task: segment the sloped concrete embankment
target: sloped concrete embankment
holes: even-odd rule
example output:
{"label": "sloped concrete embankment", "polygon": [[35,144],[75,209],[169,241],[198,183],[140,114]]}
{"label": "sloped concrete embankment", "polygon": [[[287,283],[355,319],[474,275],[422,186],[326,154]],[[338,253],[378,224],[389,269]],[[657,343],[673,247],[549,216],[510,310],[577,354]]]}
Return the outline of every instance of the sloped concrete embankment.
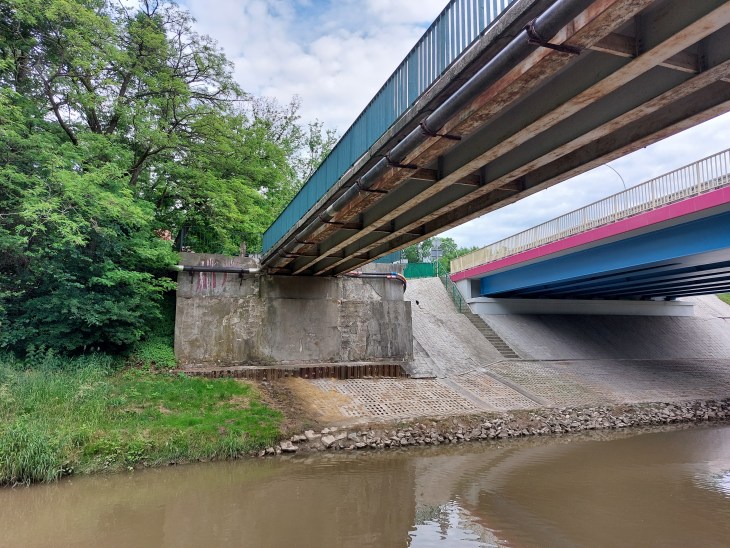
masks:
{"label": "sloped concrete embankment", "polygon": [[594,316],[566,315],[504,315],[484,316],[483,319],[525,359],[540,360],[694,360],[730,358],[730,307],[714,296],[689,298],[695,305],[695,317]]}
{"label": "sloped concrete embankment", "polygon": [[[604,406],[723,399],[730,395],[730,308],[715,297],[695,298],[697,316],[678,318],[655,317],[527,316],[487,316],[484,320],[519,353],[520,359],[505,359],[454,305],[442,284],[437,279],[411,280],[405,297],[411,301],[414,332],[414,362],[411,368],[412,379],[355,380],[342,382],[326,379],[310,381],[317,395],[315,407],[322,407],[329,397],[336,400],[340,424],[372,421],[409,420],[437,416],[463,416],[485,412],[600,405]],[[337,422],[333,412],[329,414],[328,423]]]}
{"label": "sloped concrete embankment", "polygon": [[411,303],[414,346],[414,361],[411,373],[413,377],[435,377],[444,378],[465,373],[485,364],[503,359],[500,352],[492,346],[466,316],[458,311],[442,284],[437,278],[409,279],[406,297]]}

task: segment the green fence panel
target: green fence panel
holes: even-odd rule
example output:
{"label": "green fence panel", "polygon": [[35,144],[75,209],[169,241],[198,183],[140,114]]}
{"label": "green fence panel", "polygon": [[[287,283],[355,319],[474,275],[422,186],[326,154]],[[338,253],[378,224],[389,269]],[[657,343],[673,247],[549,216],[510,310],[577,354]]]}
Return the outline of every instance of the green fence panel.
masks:
{"label": "green fence panel", "polygon": [[408,263],[404,271],[404,276],[411,279],[416,278],[435,277],[435,263]]}
{"label": "green fence panel", "polygon": [[373,263],[385,264],[394,263],[401,260],[401,252],[402,251],[398,250],[373,261]]}

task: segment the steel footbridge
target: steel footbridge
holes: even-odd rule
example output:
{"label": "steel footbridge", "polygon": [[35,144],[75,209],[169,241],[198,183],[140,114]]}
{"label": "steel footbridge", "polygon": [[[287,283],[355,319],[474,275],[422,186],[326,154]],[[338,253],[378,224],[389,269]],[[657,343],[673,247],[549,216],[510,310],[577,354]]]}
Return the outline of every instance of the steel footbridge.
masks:
{"label": "steel footbridge", "polygon": [[272,274],[328,276],[345,273],[388,253],[417,242],[730,110],[730,0],[452,0],[332,151],[330,155],[263,236],[262,266]]}

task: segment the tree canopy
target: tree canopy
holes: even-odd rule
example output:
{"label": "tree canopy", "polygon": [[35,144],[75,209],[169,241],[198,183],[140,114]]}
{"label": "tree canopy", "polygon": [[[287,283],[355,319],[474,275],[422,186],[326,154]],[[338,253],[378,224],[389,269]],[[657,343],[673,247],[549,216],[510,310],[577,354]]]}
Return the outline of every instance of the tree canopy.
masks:
{"label": "tree canopy", "polygon": [[[476,246],[464,248],[460,248],[452,238],[448,237],[439,237],[439,248],[442,252],[441,256],[438,260],[438,271],[444,274],[450,272],[450,262],[456,258],[476,250]],[[431,251],[434,246],[434,238],[429,238],[419,243],[411,245],[403,250],[403,256],[409,263],[432,262]]]}
{"label": "tree canopy", "polygon": [[318,122],[302,123],[297,99],[286,105],[246,94],[233,79],[232,65],[210,37],[196,33],[190,13],[168,1],[142,0],[137,8],[109,0],[0,0],[0,327],[0,346],[22,351],[31,344],[75,353],[91,347],[122,348],[144,337],[159,314],[160,295],[174,286],[164,273],[176,260],[169,239],[186,227],[198,250],[236,252],[243,241],[253,251],[260,247],[261,235],[333,145],[336,136]]}

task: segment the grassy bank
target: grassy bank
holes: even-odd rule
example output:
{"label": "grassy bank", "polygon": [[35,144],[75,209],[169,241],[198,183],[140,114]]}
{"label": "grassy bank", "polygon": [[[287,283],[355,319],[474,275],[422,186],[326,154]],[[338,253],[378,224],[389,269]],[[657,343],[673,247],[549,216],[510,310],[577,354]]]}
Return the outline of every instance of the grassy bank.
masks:
{"label": "grassy bank", "polygon": [[728,304],[730,304],[730,293],[724,293],[726,294],[721,294],[717,295],[721,300]]}
{"label": "grassy bank", "polygon": [[29,366],[10,357],[0,355],[0,485],[54,480],[64,474],[114,470],[173,462],[233,458],[243,453],[271,444],[278,436],[282,415],[264,404],[254,386],[233,380],[190,378],[170,373],[155,373],[139,369],[119,369],[109,356],[95,356],[69,361],[51,357]]}

